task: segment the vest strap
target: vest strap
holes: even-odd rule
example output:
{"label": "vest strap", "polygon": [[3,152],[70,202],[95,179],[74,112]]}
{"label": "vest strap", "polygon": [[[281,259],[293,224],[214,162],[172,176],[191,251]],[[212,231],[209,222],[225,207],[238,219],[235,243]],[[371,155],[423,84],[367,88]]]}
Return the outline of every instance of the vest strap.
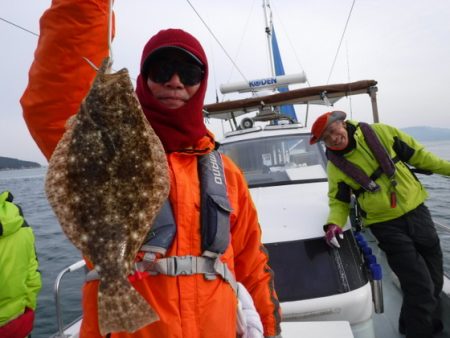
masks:
{"label": "vest strap", "polygon": [[[212,252],[216,256],[222,254],[227,248],[230,242],[230,214],[232,210],[226,187],[226,182],[222,157],[218,151],[214,151],[210,153],[198,156],[198,172],[200,184],[201,199],[201,206],[200,210],[202,239],[201,247],[203,252]],[[159,253],[164,256],[171,245],[176,234],[177,228],[171,205],[168,199],[167,199],[156,217],[140,251]]]}
{"label": "vest strap", "polygon": [[[221,261],[219,257],[214,259],[208,257],[187,255],[189,256],[175,256],[160,258],[154,261],[144,261],[136,263],[136,270],[140,272],[147,272],[152,275],[162,274],[175,277],[176,276],[187,276],[195,274],[204,274],[206,280],[214,280],[218,274],[224,281],[229,283],[235,293],[237,294],[237,283],[235,277],[226,264]],[[95,269],[91,269],[86,276],[86,282],[99,279],[99,274]]]}
{"label": "vest strap", "polygon": [[[376,181],[383,173],[383,171],[381,167],[378,167],[373,173],[370,177],[371,180]],[[365,191],[363,188],[362,188],[355,191],[352,192],[357,196]],[[400,160],[396,155],[392,160],[394,164],[400,161]]]}
{"label": "vest strap", "polygon": [[142,251],[149,252],[155,252],[164,255],[172,243],[174,237],[176,233],[176,226],[173,214],[172,208],[168,199],[166,199],[156,217],[144,243],[141,248]]}
{"label": "vest strap", "polygon": [[377,160],[380,166],[382,171],[390,178],[394,176],[396,169],[393,161],[389,155],[387,151],[370,125],[364,122],[360,122],[359,126],[370,149]]}
{"label": "vest strap", "polygon": [[362,187],[353,193],[357,196],[365,191],[370,192],[377,192],[380,190],[380,186],[375,182],[383,173],[387,175],[394,189],[397,183],[393,177],[394,177],[396,169],[394,164],[400,160],[396,157],[392,159],[374,131],[370,125],[361,121],[358,126],[362,132],[363,135],[366,142],[379,165],[377,169],[370,177],[361,169],[343,157],[338,155],[327,149],[326,154],[327,158],[338,168],[351,178],[357,182]]}
{"label": "vest strap", "polygon": [[332,152],[327,150],[326,153],[327,158],[338,168],[355,181],[360,185],[362,190],[370,192],[376,192],[380,190],[380,188],[378,184],[368,176],[358,167],[343,157],[336,154]]}
{"label": "vest strap", "polygon": [[198,168],[201,190],[201,206],[200,211],[201,217],[202,247],[202,251],[214,252],[218,254],[224,253],[230,242],[230,214],[232,210],[228,197],[226,186],[226,181],[222,159],[219,151],[214,151],[198,158]]}

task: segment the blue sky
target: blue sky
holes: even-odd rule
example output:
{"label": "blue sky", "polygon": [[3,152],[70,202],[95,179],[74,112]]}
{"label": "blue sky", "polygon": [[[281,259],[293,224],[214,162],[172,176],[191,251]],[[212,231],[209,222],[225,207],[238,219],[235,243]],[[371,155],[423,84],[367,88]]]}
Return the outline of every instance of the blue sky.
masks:
{"label": "blue sky", "polygon": [[[378,80],[378,103],[381,122],[401,127],[424,125],[436,127],[449,127],[450,109],[447,101],[450,77],[450,2],[445,0],[428,1],[424,0],[356,0],[343,42],[330,78],[329,84],[368,79]],[[326,83],[353,0],[272,0],[273,18],[286,73],[305,72],[312,86]],[[141,49],[149,37],[161,29],[172,27],[183,28],[199,38],[208,56],[211,67],[207,103],[213,102],[220,83],[243,81],[221,48],[186,1],[155,2],[146,0],[116,0],[114,6],[117,18],[117,34],[113,46],[115,69],[127,67],[134,79],[137,73]],[[26,86],[37,37],[0,20],[0,44],[2,48],[0,67],[0,90],[2,102],[0,110],[0,155],[45,163],[47,163],[29,135],[22,116],[19,100]],[[231,1],[189,0],[248,79],[264,78],[270,74],[261,0]],[[52,1],[48,0],[31,1],[27,0],[0,0],[0,18],[13,22],[35,33],[39,33],[39,18]],[[343,99],[334,107],[352,113],[354,119],[371,121],[370,101],[366,95],[351,100]],[[315,107],[310,114],[312,118],[325,111],[327,107]],[[209,126],[219,136],[222,130],[214,123]],[[302,121],[305,108],[298,108],[297,113]],[[230,99],[235,96],[229,95],[223,99]]]}

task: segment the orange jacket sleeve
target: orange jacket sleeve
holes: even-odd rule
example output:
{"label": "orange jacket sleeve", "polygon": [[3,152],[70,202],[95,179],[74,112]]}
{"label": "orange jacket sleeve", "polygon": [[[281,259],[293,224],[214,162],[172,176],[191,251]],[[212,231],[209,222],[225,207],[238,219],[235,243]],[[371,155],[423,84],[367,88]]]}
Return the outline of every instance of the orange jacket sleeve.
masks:
{"label": "orange jacket sleeve", "polygon": [[276,336],[280,334],[281,310],[274,286],[273,272],[268,265],[268,254],[261,241],[261,231],[257,216],[257,212],[252,200],[250,193],[242,173],[230,159],[225,156],[223,156],[226,167],[229,171],[227,177],[227,184],[234,192],[229,194],[233,209],[231,220],[232,245],[234,253],[234,263],[236,279],[244,285],[251,295],[257,310],[261,318],[263,324],[265,336]]}
{"label": "orange jacket sleeve", "polygon": [[23,115],[32,136],[44,155],[49,159],[64,131],[64,127],[67,119],[78,111],[81,102],[87,93],[96,72],[83,58],[87,58],[96,65],[100,65],[101,61],[108,55],[109,0],[53,0],[52,5],[43,15],[40,20],[40,35],[34,59],[29,72],[29,80],[28,85],[20,101],[23,109]]}

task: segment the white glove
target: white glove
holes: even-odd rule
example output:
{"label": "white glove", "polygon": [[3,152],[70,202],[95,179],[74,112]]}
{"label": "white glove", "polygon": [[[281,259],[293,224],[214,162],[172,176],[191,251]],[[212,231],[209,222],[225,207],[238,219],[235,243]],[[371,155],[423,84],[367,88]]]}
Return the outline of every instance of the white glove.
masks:
{"label": "white glove", "polygon": [[325,226],[326,228],[325,240],[330,247],[340,248],[340,245],[338,241],[337,236],[341,239],[343,239],[344,238],[343,231],[340,227],[335,224],[329,224]]}
{"label": "white glove", "polygon": [[261,320],[259,315],[255,307],[251,296],[246,289],[241,283],[237,283],[238,302],[237,325],[237,332],[239,337],[244,338],[263,338],[263,328]]}

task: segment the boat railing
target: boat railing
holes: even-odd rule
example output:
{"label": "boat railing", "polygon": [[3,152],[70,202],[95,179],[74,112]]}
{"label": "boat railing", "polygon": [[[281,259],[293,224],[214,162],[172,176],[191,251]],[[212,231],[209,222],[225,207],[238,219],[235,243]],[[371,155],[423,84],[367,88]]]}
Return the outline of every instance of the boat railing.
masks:
{"label": "boat railing", "polygon": [[[439,229],[443,231],[449,236],[450,236],[450,226],[435,221],[435,226]],[[448,275],[444,270],[444,273],[447,278],[447,280],[450,280],[450,275]],[[450,285],[445,285],[448,287],[446,291],[448,293],[450,293]]]}
{"label": "boat railing", "polygon": [[86,265],[84,260],[80,260],[62,270],[58,275],[55,281],[54,288],[54,293],[56,308],[56,315],[58,327],[58,335],[54,338],[65,338],[64,329],[64,325],[62,317],[61,299],[60,292],[60,283],[63,277],[66,273],[73,272],[82,268]]}
{"label": "boat railing", "polygon": [[443,224],[439,222],[434,222],[437,227],[447,232],[448,232],[449,236],[450,234],[450,226]]}

